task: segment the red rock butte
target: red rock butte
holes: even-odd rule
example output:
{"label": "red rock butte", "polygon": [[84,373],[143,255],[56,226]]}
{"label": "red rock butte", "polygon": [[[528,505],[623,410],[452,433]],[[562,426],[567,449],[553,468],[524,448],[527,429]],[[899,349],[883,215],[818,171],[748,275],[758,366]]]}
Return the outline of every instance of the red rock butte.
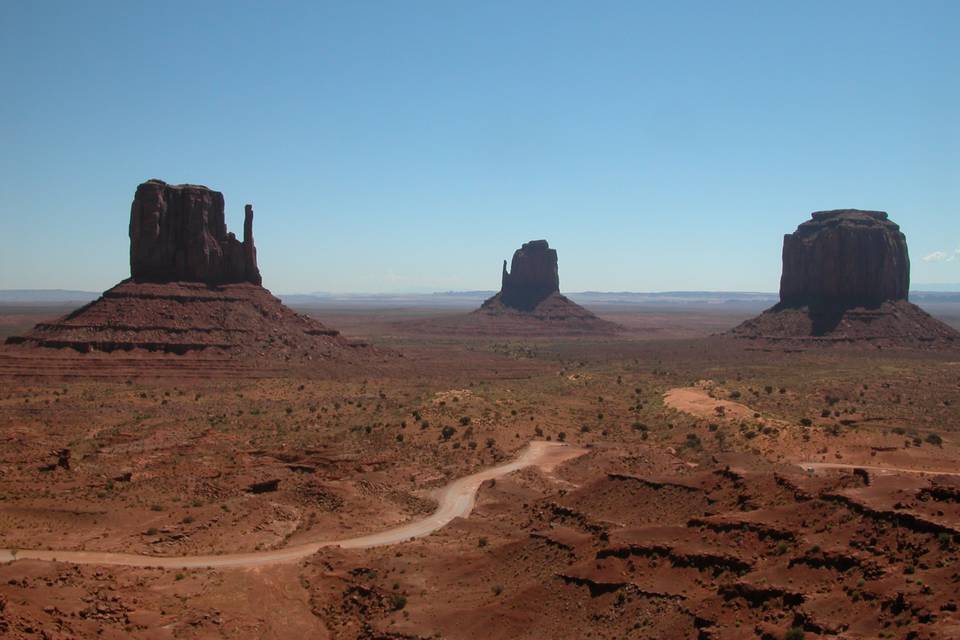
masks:
{"label": "red rock butte", "polygon": [[[37,363],[57,351],[78,354],[128,352],[139,357],[149,354],[182,356],[189,354],[222,360],[242,359],[256,366],[303,364],[309,366],[367,360],[375,351],[365,345],[352,343],[311,317],[292,311],[262,286],[252,233],[253,208],[246,205],[243,241],[227,231],[224,219],[224,199],[221,193],[200,185],[171,185],[159,180],[150,180],[138,186],[131,209],[129,229],[131,277],[103,293],[100,298],[52,322],[38,324],[26,335],[7,338],[6,363],[18,357]],[[83,358],[78,368],[88,367],[91,361]]]}
{"label": "red rock butte", "polygon": [[898,225],[889,220],[887,212],[846,209],[816,212],[793,233],[784,236],[783,253],[783,267],[780,289],[780,304],[787,306],[800,306],[829,304],[850,307],[879,305],[886,301],[907,300],[909,287],[910,267],[906,239]]}
{"label": "red rock butte", "polygon": [[257,264],[253,233],[253,207],[248,204],[245,208],[243,241],[226,230],[223,194],[200,185],[171,185],[155,178],[138,186],[131,208],[129,231],[131,277],[137,281],[160,282],[186,281],[219,284],[248,282],[259,286],[262,282]]}
{"label": "red rock butte", "polygon": [[824,342],[865,342],[884,345],[955,342],[960,341],[960,334],[908,301],[910,266],[906,238],[886,212],[849,209],[816,212],[793,233],[784,236],[780,300],[777,305],[731,330],[728,335],[739,338],[779,341]]}
{"label": "red rock butte", "polygon": [[523,244],[513,255],[510,272],[507,271],[507,261],[504,259],[501,283],[500,298],[504,305],[522,311],[531,311],[553,293],[559,293],[558,259],[556,250],[550,248],[547,240],[535,240]]}
{"label": "red rock butte", "polygon": [[509,273],[504,260],[500,292],[485,301],[480,308],[471,314],[474,324],[484,324],[493,332],[517,330],[521,333],[614,333],[621,328],[614,323],[603,320],[559,292],[558,258],[556,250],[550,248],[547,240],[533,240],[523,244],[513,255]]}

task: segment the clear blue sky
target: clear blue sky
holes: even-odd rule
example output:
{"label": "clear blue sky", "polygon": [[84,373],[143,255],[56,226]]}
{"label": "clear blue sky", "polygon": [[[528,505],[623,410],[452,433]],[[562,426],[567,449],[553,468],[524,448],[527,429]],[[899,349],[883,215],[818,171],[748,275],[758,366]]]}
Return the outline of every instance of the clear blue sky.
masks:
{"label": "clear blue sky", "polygon": [[915,283],[960,281],[960,2],[495,2],[345,1],[336,3],[158,2],[8,2],[0,5],[0,288],[107,288],[128,274],[128,208],[137,184],[149,178],[200,183],[225,192],[230,228],[240,231],[244,202],[256,206],[255,232],[265,285],[277,292],[338,291],[407,291],[498,288],[501,262],[526,239],[546,238],[558,249],[563,290],[777,290],[782,237],[816,209],[852,207],[888,210],[908,235]]}

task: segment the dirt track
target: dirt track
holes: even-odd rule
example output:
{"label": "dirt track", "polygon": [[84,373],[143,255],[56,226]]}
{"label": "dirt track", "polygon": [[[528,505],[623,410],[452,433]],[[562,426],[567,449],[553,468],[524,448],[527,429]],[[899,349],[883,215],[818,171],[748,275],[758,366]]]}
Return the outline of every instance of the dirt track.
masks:
{"label": "dirt track", "polygon": [[846,470],[859,469],[880,473],[902,473],[928,475],[960,476],[960,472],[917,469],[897,467],[889,467],[870,465],[849,464],[818,462],[800,462],[796,465],[807,471],[812,471],[834,469]]}
{"label": "dirt track", "polygon": [[[664,394],[664,404],[673,409],[699,417],[728,420],[743,420],[747,419],[760,420],[766,423],[784,425],[783,421],[765,417],[758,418],[759,414],[747,405],[732,401],[712,397],[705,389],[698,387],[672,388]],[[901,467],[844,463],[804,462],[793,463],[806,471],[829,470],[846,470],[861,469],[881,474],[906,473],[906,474],[960,476],[959,472]]]}
{"label": "dirt track", "polygon": [[706,389],[698,387],[671,388],[664,396],[664,404],[670,408],[702,418],[722,419],[731,421],[749,419],[753,419],[756,411],[745,405],[737,402],[712,397]]}
{"label": "dirt track", "polygon": [[438,496],[438,508],[429,517],[381,532],[350,539],[310,542],[282,549],[217,555],[179,556],[154,556],[122,553],[57,550],[20,550],[0,549],[0,563],[26,559],[91,564],[175,568],[224,567],[249,567],[292,562],[316,553],[320,548],[332,546],[354,549],[389,545],[428,535],[443,527],[456,518],[468,516],[473,509],[476,494],[482,483],[530,466],[537,466],[548,472],[564,461],[583,455],[587,451],[558,443],[535,441],[530,443],[514,461],[455,480],[440,490]]}

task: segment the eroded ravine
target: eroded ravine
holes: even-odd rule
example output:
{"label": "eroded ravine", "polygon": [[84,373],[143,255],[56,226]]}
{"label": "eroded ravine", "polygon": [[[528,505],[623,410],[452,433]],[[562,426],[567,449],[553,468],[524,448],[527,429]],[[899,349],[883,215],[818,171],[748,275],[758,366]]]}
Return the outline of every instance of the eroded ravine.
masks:
{"label": "eroded ravine", "polygon": [[349,539],[313,541],[281,549],[239,553],[186,556],[158,556],[110,552],[58,550],[24,550],[0,549],[0,563],[26,559],[69,563],[174,568],[250,567],[297,561],[315,553],[321,548],[335,546],[348,549],[368,548],[395,544],[426,536],[438,530],[456,518],[469,516],[473,508],[477,492],[483,482],[501,477],[527,467],[536,466],[548,472],[561,463],[584,454],[587,450],[558,443],[535,441],[529,444],[515,460],[453,481],[438,492],[438,508],[428,517],[380,532]]}

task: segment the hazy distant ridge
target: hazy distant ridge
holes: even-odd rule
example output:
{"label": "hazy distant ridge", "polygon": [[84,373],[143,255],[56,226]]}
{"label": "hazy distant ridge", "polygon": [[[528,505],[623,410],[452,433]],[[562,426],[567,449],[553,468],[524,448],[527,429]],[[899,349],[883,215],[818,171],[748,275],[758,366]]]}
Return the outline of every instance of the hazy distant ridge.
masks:
{"label": "hazy distant ridge", "polygon": [[[381,306],[475,307],[497,292],[480,290],[476,291],[449,291],[429,293],[330,293],[324,292],[279,294],[280,298],[287,304],[306,307],[330,305]],[[778,293],[771,292],[684,291],[640,292],[621,291],[617,292],[586,291],[563,293],[579,304],[673,304],[712,304],[777,303]],[[85,303],[96,299],[101,293],[78,290],[45,289],[0,290],[0,303],[15,304],[46,304]],[[914,302],[960,302],[960,284],[930,285],[916,285],[909,295]]]}

